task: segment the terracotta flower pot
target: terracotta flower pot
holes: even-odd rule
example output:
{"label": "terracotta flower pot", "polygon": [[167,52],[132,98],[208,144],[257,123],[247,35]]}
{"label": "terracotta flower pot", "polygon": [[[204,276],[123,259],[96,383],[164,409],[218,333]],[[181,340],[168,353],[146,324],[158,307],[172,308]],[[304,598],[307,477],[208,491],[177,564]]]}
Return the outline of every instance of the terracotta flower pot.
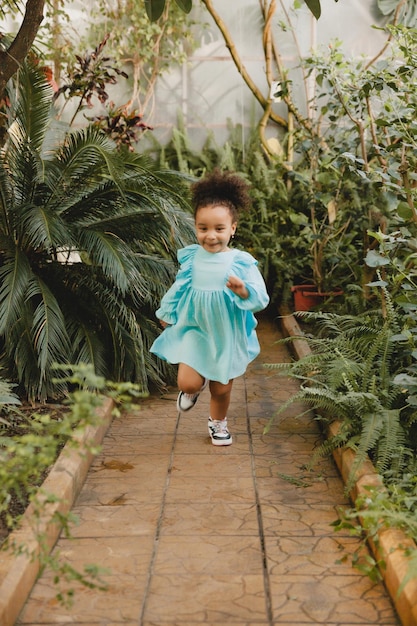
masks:
{"label": "terracotta flower pot", "polygon": [[316,285],[312,284],[306,284],[302,285],[296,285],[291,287],[294,299],[294,311],[308,311],[319,305],[327,298],[342,295],[344,290],[340,289],[336,289],[328,292],[322,292],[318,291]]}

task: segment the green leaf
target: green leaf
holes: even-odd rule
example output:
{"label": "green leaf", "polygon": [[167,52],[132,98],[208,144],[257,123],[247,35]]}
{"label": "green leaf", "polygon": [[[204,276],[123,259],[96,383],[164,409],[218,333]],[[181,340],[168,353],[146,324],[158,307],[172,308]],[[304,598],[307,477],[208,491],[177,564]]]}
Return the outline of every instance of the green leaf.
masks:
{"label": "green leaf", "polygon": [[365,262],[368,267],[380,267],[386,265],[390,263],[390,260],[377,252],[376,251],[370,250],[367,254],[365,258]]}
{"label": "green leaf", "polygon": [[305,0],[305,2],[315,18],[318,19],[320,18],[321,12],[320,0]]}
{"label": "green leaf", "polygon": [[176,4],[186,13],[188,14],[191,11],[192,7],[192,0],[176,0]]}
{"label": "green leaf", "polygon": [[145,6],[146,12],[150,21],[153,22],[157,21],[161,16],[164,10],[165,6],[165,0],[145,0]]}
{"label": "green leaf", "polygon": [[379,281],[374,281],[366,283],[366,286],[371,287],[385,287],[389,284],[387,282],[382,280],[377,280]]}
{"label": "green leaf", "polygon": [[378,8],[384,16],[388,16],[392,18],[398,9],[398,23],[408,27],[415,27],[417,20],[417,0],[410,0],[407,2],[401,2],[398,0],[378,0]]}
{"label": "green leaf", "polygon": [[409,220],[411,219],[413,215],[413,211],[412,209],[407,202],[403,201],[399,203],[397,208],[397,212],[400,217],[405,220]]}

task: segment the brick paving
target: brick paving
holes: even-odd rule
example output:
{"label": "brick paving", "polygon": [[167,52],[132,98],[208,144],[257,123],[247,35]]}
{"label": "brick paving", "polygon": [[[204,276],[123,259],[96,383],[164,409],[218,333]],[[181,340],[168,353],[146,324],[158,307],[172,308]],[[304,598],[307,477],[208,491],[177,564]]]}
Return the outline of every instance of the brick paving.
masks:
{"label": "brick paving", "polygon": [[37,582],[16,624],[30,626],[58,624],[148,626],[245,626],[312,625],[343,626],[396,625],[400,624],[383,583],[375,583],[352,567],[344,557],[358,549],[358,539],[332,530],[331,522],[337,518],[337,508],[347,504],[341,480],[332,459],[325,459],[309,474],[303,468],[321,437],[311,415],[297,416],[303,407],[294,405],[277,418],[267,436],[263,429],[279,406],[297,390],[296,383],[264,368],[263,364],[289,360],[288,349],[275,343],[280,336],[276,323],[261,318],[258,331],[263,351],[244,376],[235,381],[228,425],[233,437],[232,447],[212,447],[207,431],[209,392],[204,391],[194,410],[177,417],[175,391],[143,401],[139,409],[114,420],[104,440],[101,453],[96,457],[73,511],[80,521],[71,527],[73,539],[60,538],[57,546],[62,558],[80,569],[87,563],[95,563],[109,569],[104,575],[109,590],[88,589],[74,583],[75,595],[72,607],[64,607],[58,602],[52,572],[46,571]]}

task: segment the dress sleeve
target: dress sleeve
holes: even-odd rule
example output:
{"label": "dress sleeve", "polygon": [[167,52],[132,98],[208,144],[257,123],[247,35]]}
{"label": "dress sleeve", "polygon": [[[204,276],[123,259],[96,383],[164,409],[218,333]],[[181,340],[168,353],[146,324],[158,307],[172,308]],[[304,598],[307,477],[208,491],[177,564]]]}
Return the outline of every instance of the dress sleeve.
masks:
{"label": "dress sleeve", "polygon": [[249,293],[249,297],[245,299],[239,297],[226,287],[225,290],[237,306],[242,309],[250,311],[254,313],[265,309],[270,300],[267,292],[264,280],[257,266],[258,262],[248,253],[243,251],[239,251],[233,264],[230,271],[230,275],[235,275],[244,281],[246,287]]}
{"label": "dress sleeve", "polygon": [[179,300],[190,284],[192,277],[192,265],[195,254],[198,248],[198,244],[194,244],[178,250],[177,256],[180,266],[173,284],[162,298],[159,309],[155,313],[156,317],[170,325],[176,324],[177,318],[177,307]]}

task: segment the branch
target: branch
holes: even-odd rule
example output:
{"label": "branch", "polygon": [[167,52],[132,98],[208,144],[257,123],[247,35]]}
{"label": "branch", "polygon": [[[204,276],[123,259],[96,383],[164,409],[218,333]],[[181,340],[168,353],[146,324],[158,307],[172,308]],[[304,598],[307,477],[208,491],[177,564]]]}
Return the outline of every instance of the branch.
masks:
{"label": "branch", "polygon": [[[365,70],[369,69],[384,53],[388,47],[392,39],[392,33],[390,33],[387,40],[382,48],[365,66]],[[408,0],[400,0],[400,1],[395,11],[392,23],[393,26],[397,25],[400,11],[402,7]]]}
{"label": "branch", "polygon": [[371,104],[371,100],[368,95],[365,100],[366,100],[368,115],[370,123],[370,130],[374,147],[375,149],[377,158],[381,166],[386,169],[387,165],[387,161],[381,154],[378,141],[375,123],[375,120]]}
{"label": "branch", "polygon": [[265,17],[265,22],[263,36],[263,41],[264,51],[266,66],[266,76],[269,88],[270,88],[273,79],[272,74],[272,44],[271,27],[271,23],[274,13],[276,9],[276,1],[272,0],[267,13]]}
{"label": "branch", "polygon": [[0,99],[2,98],[8,81],[16,72],[27,55],[31,47],[36,36],[43,18],[43,12],[45,0],[27,0],[25,14],[20,28],[15,38],[7,50],[0,50]]}
{"label": "branch", "polygon": [[366,172],[369,172],[369,164],[367,154],[365,133],[365,129],[364,124],[362,119],[358,119],[354,117],[349,108],[338,86],[336,78],[330,80],[330,82],[333,87],[338,98],[345,113],[351,121],[357,128],[359,133],[360,145],[361,152],[362,158],[364,162],[364,168]]}
{"label": "branch", "polygon": [[[273,35],[271,35],[271,41],[274,58],[281,80],[286,83],[286,93],[282,95],[282,99],[288,107],[288,121],[289,125],[293,126],[293,120],[289,121],[291,115],[298,123],[302,127],[313,136],[318,136],[318,134],[314,129],[313,125],[310,119],[304,117],[298,109],[293,99],[291,89],[291,85],[287,80],[287,72],[285,68],[278,48],[275,42]],[[302,56],[297,37],[295,35],[295,31],[291,23],[290,17],[282,1],[280,0],[281,5],[293,36],[294,41],[300,60]],[[306,87],[306,78],[304,69],[301,65],[303,76],[303,81],[306,92],[306,101],[308,105],[308,95]],[[324,149],[326,149],[326,144],[323,138],[320,138],[320,142]],[[266,20],[266,7],[262,6],[264,17]],[[290,154],[289,150],[289,159],[291,162]]]}
{"label": "branch", "polygon": [[[214,8],[211,0],[202,0],[202,2],[210,13],[223,36],[226,46],[229,50],[236,67],[247,85],[264,110],[268,107],[268,100],[262,93],[249,75],[240,58],[230,34],[224,22]],[[287,121],[283,118],[275,113],[271,112],[270,119],[279,125],[285,128],[287,127]]]}

